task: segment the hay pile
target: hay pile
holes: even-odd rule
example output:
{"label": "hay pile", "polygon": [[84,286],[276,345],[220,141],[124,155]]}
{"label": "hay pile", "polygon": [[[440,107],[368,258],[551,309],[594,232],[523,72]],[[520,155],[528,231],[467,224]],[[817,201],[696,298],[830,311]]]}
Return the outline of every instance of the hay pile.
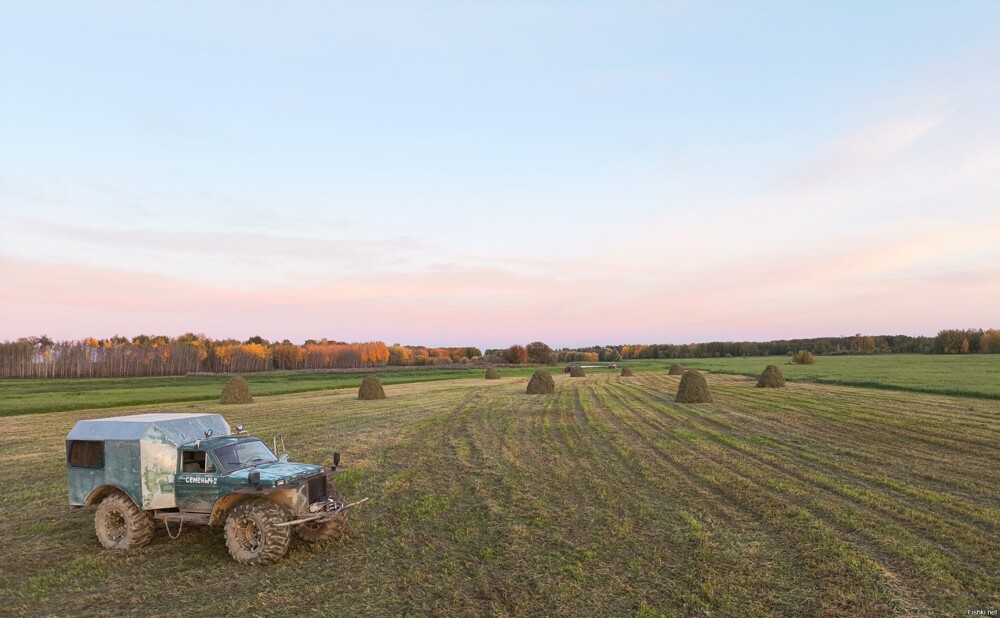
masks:
{"label": "hay pile", "polygon": [[253,401],[247,382],[242,376],[233,376],[226,384],[221,393],[219,401],[220,404],[241,404],[252,403]]}
{"label": "hay pile", "polygon": [[363,381],[360,387],[358,397],[359,400],[370,400],[385,399],[386,396],[379,377],[373,374],[366,377]]}
{"label": "hay pile", "polygon": [[554,393],[554,380],[551,374],[547,371],[539,370],[532,377],[528,383],[526,393],[529,394],[550,394]]}
{"label": "hay pile", "polygon": [[490,367],[486,369],[485,379],[490,380],[501,379],[499,372],[493,367]]}
{"label": "hay pile", "polygon": [[674,363],[670,366],[669,370],[668,375],[685,375],[685,369],[682,365]]}
{"label": "hay pile", "polygon": [[776,365],[768,365],[761,375],[756,385],[758,388],[780,388],[785,386],[785,380],[781,371]]}
{"label": "hay pile", "polygon": [[586,374],[581,366],[573,366],[570,373],[570,377],[586,377]]}
{"label": "hay pile", "polygon": [[699,372],[695,370],[690,370],[685,372],[680,381],[677,394],[675,401],[681,403],[710,403],[713,401],[708,389],[707,382],[704,376]]}
{"label": "hay pile", "polygon": [[634,372],[628,367],[623,367],[620,376],[623,377],[630,377],[634,376]]}

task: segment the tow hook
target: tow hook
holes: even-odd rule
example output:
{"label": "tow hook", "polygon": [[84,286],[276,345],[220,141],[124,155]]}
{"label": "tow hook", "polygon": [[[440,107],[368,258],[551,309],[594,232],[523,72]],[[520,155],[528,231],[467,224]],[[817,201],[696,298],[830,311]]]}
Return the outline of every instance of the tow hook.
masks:
{"label": "tow hook", "polygon": [[275,527],[282,527],[296,525],[303,523],[312,522],[321,523],[333,519],[343,511],[361,504],[370,499],[367,497],[352,503],[344,503],[346,502],[331,499],[326,501],[313,504],[308,509],[313,515],[287,522],[277,523]]}

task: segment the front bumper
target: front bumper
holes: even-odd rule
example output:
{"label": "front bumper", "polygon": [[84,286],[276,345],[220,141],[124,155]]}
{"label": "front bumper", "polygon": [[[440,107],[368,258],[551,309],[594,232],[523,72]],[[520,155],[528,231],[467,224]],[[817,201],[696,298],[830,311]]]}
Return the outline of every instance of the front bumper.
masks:
{"label": "front bumper", "polygon": [[309,511],[313,514],[290,521],[274,524],[278,527],[283,527],[297,525],[305,523],[325,523],[337,518],[347,510],[363,503],[369,500],[367,497],[352,503],[347,503],[343,501],[330,498],[323,502],[317,502],[309,506]]}

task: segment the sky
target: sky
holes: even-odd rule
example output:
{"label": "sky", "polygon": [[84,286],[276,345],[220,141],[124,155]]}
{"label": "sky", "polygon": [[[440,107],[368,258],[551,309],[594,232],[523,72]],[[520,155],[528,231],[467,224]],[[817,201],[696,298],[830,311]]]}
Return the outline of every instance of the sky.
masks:
{"label": "sky", "polygon": [[994,2],[653,2],[0,2],[0,340],[45,334],[56,340],[196,332],[216,338],[320,339],[490,348],[541,340],[555,347],[626,343],[673,343],[865,334],[934,334],[943,328],[1000,327],[1000,3]]}

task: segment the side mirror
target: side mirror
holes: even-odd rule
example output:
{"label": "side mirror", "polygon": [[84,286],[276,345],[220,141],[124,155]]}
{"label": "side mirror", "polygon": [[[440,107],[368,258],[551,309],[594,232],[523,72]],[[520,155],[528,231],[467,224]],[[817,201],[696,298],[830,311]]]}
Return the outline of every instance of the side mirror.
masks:
{"label": "side mirror", "polygon": [[260,481],[260,471],[253,471],[248,474],[248,482],[253,485],[259,485]]}
{"label": "side mirror", "polygon": [[288,453],[284,453],[279,457],[278,461],[282,463],[287,463],[289,460],[289,455]]}
{"label": "side mirror", "polygon": [[334,466],[335,468],[339,466],[341,459],[341,454],[338,452],[334,452],[333,457]]}

